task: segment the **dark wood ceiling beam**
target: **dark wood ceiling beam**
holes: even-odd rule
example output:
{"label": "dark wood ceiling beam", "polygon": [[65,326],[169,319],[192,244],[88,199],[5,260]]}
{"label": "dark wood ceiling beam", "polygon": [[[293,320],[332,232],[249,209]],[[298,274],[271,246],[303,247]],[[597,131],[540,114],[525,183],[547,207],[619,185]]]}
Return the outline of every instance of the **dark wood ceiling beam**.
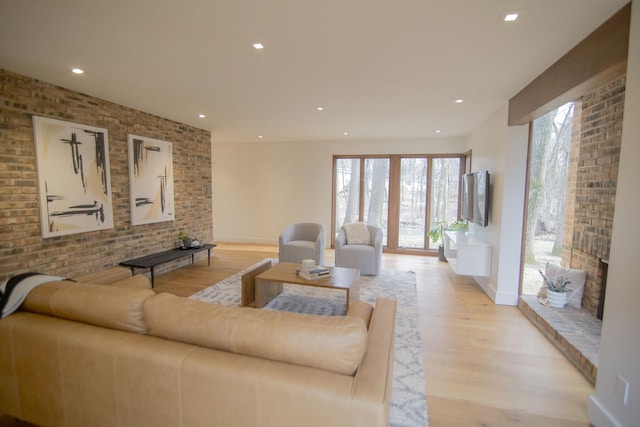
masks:
{"label": "dark wood ceiling beam", "polygon": [[509,101],[509,125],[523,125],[567,102],[575,100],[587,92],[625,73],[627,65],[631,9],[631,2],[620,10],[523,89]]}

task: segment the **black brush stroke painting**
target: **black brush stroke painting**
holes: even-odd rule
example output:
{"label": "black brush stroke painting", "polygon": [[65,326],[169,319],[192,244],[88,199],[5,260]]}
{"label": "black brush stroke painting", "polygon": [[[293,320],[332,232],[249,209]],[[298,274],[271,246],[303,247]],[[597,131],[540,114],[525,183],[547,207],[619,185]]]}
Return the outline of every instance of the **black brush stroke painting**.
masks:
{"label": "black brush stroke painting", "polygon": [[43,236],[48,237],[111,228],[113,224],[108,155],[108,142],[106,130],[62,121],[34,116],[34,130],[38,160],[38,174],[40,183],[41,217]]}
{"label": "black brush stroke painting", "polygon": [[170,220],[173,219],[173,193],[172,170],[172,156],[171,143],[129,135],[131,182],[132,224],[137,224]]}

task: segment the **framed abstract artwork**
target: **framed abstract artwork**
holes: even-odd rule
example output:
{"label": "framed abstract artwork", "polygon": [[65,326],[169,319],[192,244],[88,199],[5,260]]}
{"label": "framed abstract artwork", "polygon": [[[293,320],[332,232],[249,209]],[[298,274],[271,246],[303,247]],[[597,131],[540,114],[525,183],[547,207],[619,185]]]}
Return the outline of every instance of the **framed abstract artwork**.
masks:
{"label": "framed abstract artwork", "polygon": [[33,116],[34,134],[39,195],[39,204],[42,234],[44,238],[114,228],[110,179],[108,134],[106,129],[48,118]]}
{"label": "framed abstract artwork", "polygon": [[175,215],[174,200],[172,151],[172,143],[130,134],[128,138],[129,162],[131,218],[132,225],[136,225],[173,220]]}

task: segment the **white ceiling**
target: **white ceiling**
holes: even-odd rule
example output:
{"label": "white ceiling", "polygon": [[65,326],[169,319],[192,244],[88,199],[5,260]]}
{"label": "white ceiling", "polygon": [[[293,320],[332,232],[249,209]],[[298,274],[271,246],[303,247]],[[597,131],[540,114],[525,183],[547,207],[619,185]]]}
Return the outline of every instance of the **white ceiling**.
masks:
{"label": "white ceiling", "polygon": [[[262,134],[264,141],[421,138],[461,136],[468,134],[527,84],[629,1],[626,0],[169,0],[0,0],[0,67],[15,72],[211,131],[215,142],[254,142]],[[504,23],[501,16],[510,11],[521,13],[518,22]],[[83,67],[87,73],[79,77],[70,72],[71,67]],[[260,41],[266,48],[257,52],[251,43]],[[463,104],[453,102],[462,97]]]}

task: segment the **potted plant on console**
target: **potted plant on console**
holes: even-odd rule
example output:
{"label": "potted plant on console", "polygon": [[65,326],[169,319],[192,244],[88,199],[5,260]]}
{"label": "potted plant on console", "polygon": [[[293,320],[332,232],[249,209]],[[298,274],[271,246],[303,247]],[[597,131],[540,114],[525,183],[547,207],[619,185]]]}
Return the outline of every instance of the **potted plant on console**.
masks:
{"label": "potted plant on console", "polygon": [[192,245],[192,240],[189,236],[185,231],[180,231],[178,234],[178,238],[182,241],[182,246],[186,248],[190,248]]}
{"label": "potted plant on console", "polygon": [[441,261],[448,262],[444,254],[444,230],[453,231],[464,231],[468,230],[468,226],[466,222],[456,221],[447,226],[447,221],[437,221],[431,229],[426,233],[431,239],[433,243],[439,243],[438,254],[438,259]]}

